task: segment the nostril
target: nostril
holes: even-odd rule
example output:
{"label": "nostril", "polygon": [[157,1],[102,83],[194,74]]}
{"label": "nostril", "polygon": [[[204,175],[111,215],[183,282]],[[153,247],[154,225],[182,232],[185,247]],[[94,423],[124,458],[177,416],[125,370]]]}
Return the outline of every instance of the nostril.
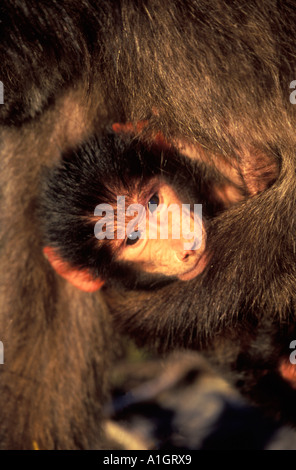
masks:
{"label": "nostril", "polygon": [[189,250],[183,252],[183,261],[187,260],[190,256],[192,252],[193,251],[187,251]]}
{"label": "nostril", "polygon": [[188,251],[188,250],[186,251],[181,251],[177,253],[176,254],[178,259],[183,262],[188,260],[192,251]]}

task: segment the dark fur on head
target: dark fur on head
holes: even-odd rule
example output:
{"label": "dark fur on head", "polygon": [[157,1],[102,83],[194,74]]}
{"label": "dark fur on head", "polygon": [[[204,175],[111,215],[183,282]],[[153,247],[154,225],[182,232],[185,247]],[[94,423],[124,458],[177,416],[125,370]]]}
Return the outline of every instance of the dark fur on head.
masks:
{"label": "dark fur on head", "polygon": [[[108,204],[112,206],[116,217],[117,196],[126,196],[125,208],[132,203],[142,203],[141,199],[150,181],[156,177],[172,185],[182,202],[203,204],[204,216],[211,216],[222,208],[222,204],[214,200],[212,185],[222,180],[200,163],[193,163],[173,149],[168,150],[160,149],[153,145],[148,148],[139,141],[130,137],[109,133],[104,135],[94,136],[74,150],[66,152],[57,165],[45,171],[39,209],[44,235],[44,243],[54,248],[59,257],[67,262],[75,269],[87,270],[95,277],[99,277],[110,282],[119,282],[127,287],[153,287],[165,284],[175,278],[156,274],[152,275],[135,268],[134,264],[116,260],[116,249],[109,239],[99,240],[94,236],[94,227],[97,220],[94,216],[95,207],[99,204]],[[112,236],[116,239],[116,219],[115,222],[115,232]]]}

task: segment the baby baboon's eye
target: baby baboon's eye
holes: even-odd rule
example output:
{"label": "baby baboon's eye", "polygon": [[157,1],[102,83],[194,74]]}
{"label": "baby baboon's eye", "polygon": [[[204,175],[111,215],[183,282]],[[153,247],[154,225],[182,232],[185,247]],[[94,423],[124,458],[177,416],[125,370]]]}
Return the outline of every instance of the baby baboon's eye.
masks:
{"label": "baby baboon's eye", "polygon": [[126,243],[127,246],[131,246],[137,243],[141,235],[142,234],[138,231],[133,231],[127,236]]}
{"label": "baby baboon's eye", "polygon": [[157,194],[154,194],[150,199],[148,203],[148,207],[150,212],[153,213],[157,208],[159,204],[159,198]]}

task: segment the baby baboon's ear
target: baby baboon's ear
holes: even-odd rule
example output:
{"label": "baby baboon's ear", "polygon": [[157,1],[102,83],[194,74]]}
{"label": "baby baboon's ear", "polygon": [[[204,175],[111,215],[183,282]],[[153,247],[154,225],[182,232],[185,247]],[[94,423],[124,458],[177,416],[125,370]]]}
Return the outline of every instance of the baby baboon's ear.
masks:
{"label": "baby baboon's ear", "polygon": [[83,291],[88,292],[93,292],[100,289],[105,282],[99,278],[93,278],[87,270],[81,270],[74,268],[68,263],[59,257],[55,252],[53,248],[49,247],[45,247],[43,250],[45,256],[53,268],[58,274],[69,282],[76,287]]}

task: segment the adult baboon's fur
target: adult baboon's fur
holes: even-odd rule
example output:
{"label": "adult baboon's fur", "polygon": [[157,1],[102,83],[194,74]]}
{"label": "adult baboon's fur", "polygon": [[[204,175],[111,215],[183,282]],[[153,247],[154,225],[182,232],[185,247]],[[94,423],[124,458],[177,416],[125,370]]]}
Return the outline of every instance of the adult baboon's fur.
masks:
{"label": "adult baboon's fur", "polygon": [[278,361],[289,353],[289,342],[294,333],[295,274],[295,144],[295,107],[289,102],[289,84],[296,76],[295,46],[296,10],[294,1],[247,1],[124,0],[113,2],[109,0],[2,0],[0,8],[0,78],[4,86],[4,104],[0,106],[1,140],[1,234],[0,337],[5,349],[5,364],[1,366],[0,394],[1,398],[0,443],[3,448],[92,448],[102,446],[101,425],[101,405],[106,395],[112,324],[99,294],[80,293],[54,273],[42,253],[42,242],[35,210],[38,199],[40,174],[43,166],[55,164],[63,150],[80,142],[94,131],[116,122],[149,122],[140,135],[145,142],[160,131],[169,140],[181,146],[201,145],[211,165],[230,162],[250,197],[227,210],[213,222],[208,235],[211,261],[201,278],[148,293],[130,292],[126,309],[126,294],[116,296],[110,307],[121,327],[144,341],[156,342],[163,347],[183,346],[218,350],[226,369],[238,368],[240,385],[252,394],[263,381],[263,399],[259,388],[259,401],[265,400],[272,375],[277,385],[271,389],[277,413],[286,404],[286,414],[295,419],[287,398],[293,398],[295,392],[278,376]]}

